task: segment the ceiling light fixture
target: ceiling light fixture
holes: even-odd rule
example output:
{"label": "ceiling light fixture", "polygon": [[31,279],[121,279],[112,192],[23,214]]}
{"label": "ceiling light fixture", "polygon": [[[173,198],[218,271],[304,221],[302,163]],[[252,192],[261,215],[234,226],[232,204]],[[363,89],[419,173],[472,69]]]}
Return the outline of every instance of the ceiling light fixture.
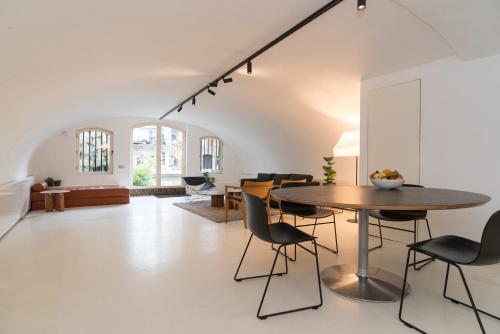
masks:
{"label": "ceiling light fixture", "polygon": [[196,97],[195,95],[192,99],[192,105],[195,105],[196,103]]}
{"label": "ceiling light fixture", "polygon": [[357,10],[360,11],[364,11],[366,8],[366,0],[358,0]]}
{"label": "ceiling light fixture", "polygon": [[211,87],[217,87],[218,86],[218,82],[216,81],[212,82],[208,85]]}
{"label": "ceiling light fixture", "polygon": [[229,77],[230,78],[223,78],[223,82],[225,83],[229,83],[233,82],[233,79]]}
{"label": "ceiling light fixture", "polygon": [[182,109],[183,107],[181,104],[180,106],[177,110],[179,113]]}
{"label": "ceiling light fixture", "polygon": [[[246,65],[248,74],[252,74],[252,61],[273,47],[285,40],[299,30],[331,10],[344,0],[330,0],[320,8],[306,17],[286,31],[241,61],[212,81],[212,83],[216,83],[222,79],[227,84],[231,78],[226,78],[235,72],[241,69]],[[210,94],[215,95],[214,91],[210,90],[210,87],[217,87],[210,84],[208,86],[204,86],[194,93],[180,102],[162,115],[160,118],[161,121],[183,104],[187,103],[196,96],[207,90]],[[366,0],[358,0],[358,10],[364,10],[366,7]]]}

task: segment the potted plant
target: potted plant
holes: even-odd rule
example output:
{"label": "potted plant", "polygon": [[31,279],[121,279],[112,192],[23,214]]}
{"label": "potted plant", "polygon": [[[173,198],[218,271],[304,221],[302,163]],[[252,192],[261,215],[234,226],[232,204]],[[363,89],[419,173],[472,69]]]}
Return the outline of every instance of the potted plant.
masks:
{"label": "potted plant", "polygon": [[202,174],[209,182],[214,183],[215,181],[215,177],[211,176],[209,172],[203,172]]}
{"label": "potted plant", "polygon": [[54,187],[55,185],[55,180],[51,177],[47,177],[45,180],[46,184],[47,182],[48,187]]}
{"label": "potted plant", "polygon": [[60,187],[62,183],[62,180],[55,180],[54,183],[55,188],[56,187]]}
{"label": "potted plant", "polygon": [[336,172],[333,168],[334,163],[334,159],[333,155],[328,157],[323,157],[324,162],[325,160],[325,165],[322,166],[325,178],[325,182],[324,185],[334,184],[335,182]]}

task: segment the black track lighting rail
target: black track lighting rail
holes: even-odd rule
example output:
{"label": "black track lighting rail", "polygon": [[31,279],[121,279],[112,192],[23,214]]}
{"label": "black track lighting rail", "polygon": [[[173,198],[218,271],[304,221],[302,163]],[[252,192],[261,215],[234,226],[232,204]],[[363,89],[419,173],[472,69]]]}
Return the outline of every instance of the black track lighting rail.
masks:
{"label": "black track lighting rail", "polygon": [[217,83],[222,80],[227,79],[227,77],[240,68],[247,65],[247,69],[252,69],[252,60],[259,56],[291,35],[319,17],[343,1],[344,0],[332,0],[316,11],[270,42],[252,54],[205,86],[178,104],[160,117],[160,121],[173,112],[182,110],[182,106],[191,100],[195,99],[199,95],[205,91],[209,91],[213,96],[215,92],[211,91],[210,87],[217,87]]}

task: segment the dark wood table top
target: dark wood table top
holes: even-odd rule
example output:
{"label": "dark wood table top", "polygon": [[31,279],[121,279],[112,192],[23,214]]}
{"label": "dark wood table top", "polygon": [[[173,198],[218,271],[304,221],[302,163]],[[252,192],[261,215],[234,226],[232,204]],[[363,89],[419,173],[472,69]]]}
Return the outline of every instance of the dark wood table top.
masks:
{"label": "dark wood table top", "polygon": [[492,199],[488,196],[477,193],[445,189],[410,187],[403,187],[392,190],[384,190],[371,186],[338,186],[332,185],[327,186],[293,187],[273,190],[271,195],[275,199],[307,204],[330,207],[358,209],[383,210],[441,210],[473,207],[483,205]]}

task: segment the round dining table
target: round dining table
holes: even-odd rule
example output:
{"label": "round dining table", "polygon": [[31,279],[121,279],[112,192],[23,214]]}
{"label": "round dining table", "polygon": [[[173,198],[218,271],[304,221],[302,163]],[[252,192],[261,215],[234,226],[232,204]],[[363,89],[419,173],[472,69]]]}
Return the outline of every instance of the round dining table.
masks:
{"label": "round dining table", "polygon": [[[359,232],[358,239],[358,261],[357,266],[353,264],[342,264],[330,266],[322,271],[321,276],[322,280],[330,290],[347,297],[364,301],[381,302],[392,302],[400,299],[403,280],[400,276],[380,268],[370,267],[368,263],[369,211],[374,210],[442,210],[468,208],[482,205],[490,201],[490,197],[477,193],[444,189],[412,187],[403,187],[391,190],[385,190],[370,186],[342,186],[331,185],[327,186],[291,187],[272,191],[272,197],[279,200],[325,207],[351,209],[357,210],[359,214],[358,225]],[[410,291],[409,286],[406,291]]]}

